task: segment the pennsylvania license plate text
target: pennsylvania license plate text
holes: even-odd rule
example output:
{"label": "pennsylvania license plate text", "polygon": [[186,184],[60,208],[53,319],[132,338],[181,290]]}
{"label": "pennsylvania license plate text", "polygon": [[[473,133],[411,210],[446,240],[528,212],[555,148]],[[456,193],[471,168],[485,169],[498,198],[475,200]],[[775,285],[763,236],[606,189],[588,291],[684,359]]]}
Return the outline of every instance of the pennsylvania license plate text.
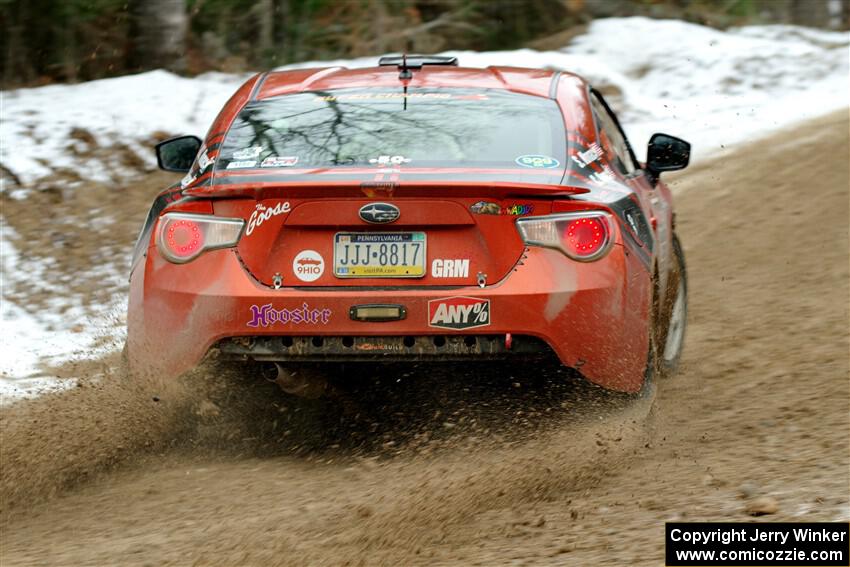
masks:
{"label": "pennsylvania license plate text", "polygon": [[335,235],[334,250],[334,274],[338,277],[385,277],[402,278],[421,277],[425,276],[426,256],[426,235],[420,231],[410,233],[339,233]]}

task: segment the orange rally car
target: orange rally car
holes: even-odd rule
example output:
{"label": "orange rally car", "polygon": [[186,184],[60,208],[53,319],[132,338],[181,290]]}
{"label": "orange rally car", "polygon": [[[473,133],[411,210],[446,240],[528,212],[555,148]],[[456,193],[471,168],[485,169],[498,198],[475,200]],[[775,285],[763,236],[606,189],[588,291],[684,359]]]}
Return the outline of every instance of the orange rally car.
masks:
{"label": "orange rally car", "polygon": [[667,134],[652,135],[645,164],[638,161],[618,121],[600,93],[574,73],[501,67],[459,68],[455,58],[431,56],[382,57],[377,67],[351,70],[340,67],[269,72],[252,77],[227,101],[204,140],[185,135],[157,144],[159,167],[187,175],[155,199],[135,248],[130,281],[127,351],[131,371],[177,375],[197,365],[209,353],[276,364],[281,368],[316,361],[465,360],[503,358],[519,360],[553,355],[594,383],[615,391],[638,392],[654,370],[673,371],[682,349],[687,307],[685,262],[676,235],[670,190],[659,179],[660,172],[684,168],[689,162],[690,144]]}

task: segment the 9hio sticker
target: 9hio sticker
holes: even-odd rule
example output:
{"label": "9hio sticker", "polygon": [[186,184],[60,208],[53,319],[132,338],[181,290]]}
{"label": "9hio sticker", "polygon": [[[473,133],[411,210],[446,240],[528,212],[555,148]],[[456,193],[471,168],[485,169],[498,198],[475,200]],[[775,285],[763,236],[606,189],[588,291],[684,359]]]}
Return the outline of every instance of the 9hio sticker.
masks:
{"label": "9hio sticker", "polygon": [[490,325],[490,300],[470,297],[452,297],[443,299],[432,300],[428,301],[429,315],[429,326],[452,330],[462,330]]}
{"label": "9hio sticker", "polygon": [[293,261],[292,268],[294,273],[299,280],[307,282],[312,282],[318,279],[323,274],[325,265],[323,257],[318,252],[311,250],[303,250],[297,254]]}

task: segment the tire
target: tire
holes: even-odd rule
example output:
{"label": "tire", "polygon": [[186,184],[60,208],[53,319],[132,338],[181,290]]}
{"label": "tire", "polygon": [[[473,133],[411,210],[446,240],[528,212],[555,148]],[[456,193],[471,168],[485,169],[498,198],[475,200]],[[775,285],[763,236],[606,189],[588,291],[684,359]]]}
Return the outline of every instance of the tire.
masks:
{"label": "tire", "polygon": [[667,291],[665,295],[664,305],[660,312],[659,322],[661,326],[658,337],[657,360],[657,367],[661,376],[665,377],[674,375],[678,369],[684,345],[684,340],[687,323],[687,303],[688,293],[686,265],[683,251],[678,237],[673,234],[673,245],[674,265],[667,282]]}
{"label": "tire", "polygon": [[656,395],[657,387],[656,380],[658,372],[656,358],[655,348],[653,345],[654,339],[650,338],[650,341],[647,364],[644,375],[644,380],[640,390],[633,396],[639,400],[654,400]]}

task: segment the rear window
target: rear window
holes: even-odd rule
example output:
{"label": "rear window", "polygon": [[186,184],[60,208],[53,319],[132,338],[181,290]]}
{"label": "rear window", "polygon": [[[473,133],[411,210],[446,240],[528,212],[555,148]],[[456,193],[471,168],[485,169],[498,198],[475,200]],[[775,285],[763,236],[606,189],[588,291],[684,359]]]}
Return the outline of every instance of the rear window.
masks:
{"label": "rear window", "polygon": [[409,167],[563,168],[566,138],[562,116],[555,101],[539,97],[487,89],[409,89],[407,93],[399,89],[347,89],[286,95],[250,103],[239,113],[226,136],[216,167],[220,169],[364,167],[379,165],[399,165]]}

